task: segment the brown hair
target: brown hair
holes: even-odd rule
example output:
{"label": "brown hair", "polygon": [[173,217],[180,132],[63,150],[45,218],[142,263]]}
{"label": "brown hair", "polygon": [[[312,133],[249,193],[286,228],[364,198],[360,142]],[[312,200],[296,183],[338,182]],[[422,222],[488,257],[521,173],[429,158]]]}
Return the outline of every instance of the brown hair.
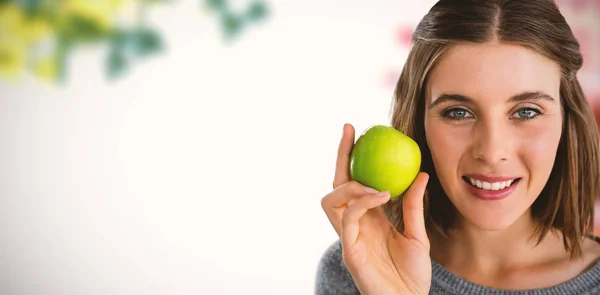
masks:
{"label": "brown hair", "polygon": [[[576,76],[583,63],[579,45],[564,17],[552,0],[441,0],[435,4],[418,25],[413,35],[413,46],[397,83],[392,110],[392,126],[404,132],[418,143],[422,152],[422,163],[421,170],[428,173],[430,177],[425,198],[425,214],[428,230],[435,229],[443,235],[447,235],[449,229],[453,227],[457,211],[446,195],[436,175],[425,136],[424,119],[425,92],[428,75],[438,59],[454,44],[462,42],[478,43],[499,42],[523,45],[555,61],[562,67],[560,98],[563,111],[563,129],[553,169],[546,185],[530,209],[539,225],[534,234],[540,242],[548,231],[555,229],[563,232],[564,248],[574,256],[581,254],[581,239],[593,232],[594,202],[600,191],[599,182],[598,134],[596,122]],[[387,216],[399,231],[403,232],[401,197],[382,206]]]}

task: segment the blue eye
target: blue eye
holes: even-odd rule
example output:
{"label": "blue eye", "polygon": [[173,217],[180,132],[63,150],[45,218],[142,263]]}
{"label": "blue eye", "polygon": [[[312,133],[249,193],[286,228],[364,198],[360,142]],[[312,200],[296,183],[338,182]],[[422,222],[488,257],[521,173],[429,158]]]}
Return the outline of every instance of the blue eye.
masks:
{"label": "blue eye", "polygon": [[460,108],[453,108],[445,111],[443,115],[448,118],[450,119],[457,120],[473,117],[466,109]]}
{"label": "blue eye", "polygon": [[530,108],[523,108],[514,113],[514,117],[517,119],[523,120],[527,120],[532,119],[538,116],[538,115],[542,113],[538,110],[534,108],[528,107]]}

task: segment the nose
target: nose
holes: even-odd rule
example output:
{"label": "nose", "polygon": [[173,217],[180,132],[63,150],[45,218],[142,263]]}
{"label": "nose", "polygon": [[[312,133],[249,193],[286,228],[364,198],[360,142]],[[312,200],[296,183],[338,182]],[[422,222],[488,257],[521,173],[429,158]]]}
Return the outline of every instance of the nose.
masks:
{"label": "nose", "polygon": [[491,166],[507,160],[509,158],[512,148],[514,140],[513,135],[510,134],[510,126],[508,122],[504,122],[501,120],[483,120],[476,123],[473,130],[473,140],[472,152],[474,158],[482,161]]}

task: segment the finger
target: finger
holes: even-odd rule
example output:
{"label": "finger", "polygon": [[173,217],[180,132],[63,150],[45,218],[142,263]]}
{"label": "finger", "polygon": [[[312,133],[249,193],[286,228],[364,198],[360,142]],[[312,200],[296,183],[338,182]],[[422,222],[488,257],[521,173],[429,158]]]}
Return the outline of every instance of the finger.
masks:
{"label": "finger", "polygon": [[321,204],[330,222],[338,234],[339,236],[341,232],[341,219],[345,210],[354,203],[354,201],[368,194],[374,194],[379,192],[372,188],[363,185],[355,181],[351,181],[341,185],[336,189],[321,199]]}
{"label": "finger", "polygon": [[349,165],[350,157],[354,143],[355,136],[355,132],[354,127],[350,124],[346,123],[343,127],[343,133],[338,149],[335,174],[333,185],[334,190],[338,186],[349,181],[350,177]]}
{"label": "finger", "polygon": [[415,179],[406,193],[403,198],[403,211],[405,232],[404,234],[407,238],[417,240],[429,248],[429,241],[426,233],[424,217],[424,196],[429,176],[426,172],[420,172]]}
{"label": "finger", "polygon": [[368,210],[375,208],[389,201],[390,195],[388,191],[379,193],[367,195],[360,198],[344,212],[341,221],[342,225],[341,236],[342,246],[345,248],[352,247],[356,242],[359,236],[360,230],[360,219],[366,214]]}
{"label": "finger", "polygon": [[322,200],[322,205],[324,209],[335,208],[341,208],[348,205],[353,199],[366,194],[371,194],[379,192],[372,188],[365,186],[361,184],[356,181],[350,181],[340,185],[334,190],[325,196]]}

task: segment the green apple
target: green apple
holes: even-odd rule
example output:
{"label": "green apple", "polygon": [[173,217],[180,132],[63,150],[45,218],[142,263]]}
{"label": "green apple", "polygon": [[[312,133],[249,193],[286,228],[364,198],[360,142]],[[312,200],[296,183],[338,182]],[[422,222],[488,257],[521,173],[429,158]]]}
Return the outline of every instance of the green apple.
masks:
{"label": "green apple", "polygon": [[359,137],[354,146],[350,158],[350,173],[352,179],[366,186],[382,191],[389,191],[391,199],[395,199],[405,192],[415,179],[420,169],[421,163],[421,152],[417,143],[412,139],[400,131],[390,126],[376,125],[369,128]]}

